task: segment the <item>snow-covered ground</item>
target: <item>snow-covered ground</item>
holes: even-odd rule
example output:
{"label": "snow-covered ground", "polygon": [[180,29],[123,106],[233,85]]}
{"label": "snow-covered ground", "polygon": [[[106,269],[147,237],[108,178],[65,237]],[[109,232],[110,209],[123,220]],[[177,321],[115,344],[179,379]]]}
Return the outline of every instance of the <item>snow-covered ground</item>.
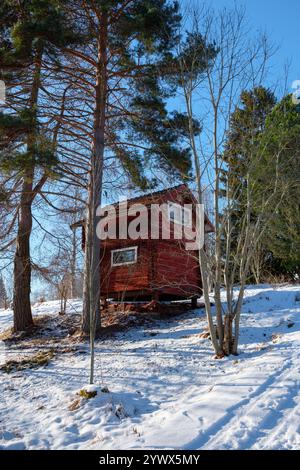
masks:
{"label": "snow-covered ground", "polygon": [[[88,381],[88,363],[87,346],[82,343],[77,351],[57,355],[47,367],[0,374],[0,449],[300,449],[300,286],[273,287],[269,286],[255,286],[247,288],[241,324],[240,356],[214,360],[209,340],[198,337],[207,324],[202,310],[188,313],[171,320],[154,323],[152,327],[133,329],[97,343],[96,362],[96,381],[99,387],[97,397],[82,401],[75,393]],[[0,342],[0,365],[8,358],[19,357],[29,352]],[[36,315],[56,313],[58,309],[56,302],[49,302],[33,308]],[[11,326],[12,312],[0,310],[0,330]],[[70,312],[81,310],[78,300],[70,308]],[[105,384],[110,392],[105,394],[99,390]]]}

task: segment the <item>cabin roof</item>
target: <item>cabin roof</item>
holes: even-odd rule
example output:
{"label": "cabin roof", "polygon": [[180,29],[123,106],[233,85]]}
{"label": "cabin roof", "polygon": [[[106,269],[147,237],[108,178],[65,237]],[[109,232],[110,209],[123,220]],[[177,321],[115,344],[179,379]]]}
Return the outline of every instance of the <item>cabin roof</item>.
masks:
{"label": "cabin roof", "polygon": [[[130,204],[131,204],[147,200],[148,199],[156,199],[165,194],[170,193],[174,193],[176,190],[179,193],[184,193],[190,196],[193,201],[196,202],[196,199],[189,187],[184,183],[172,187],[166,188],[162,190],[146,193],[126,200]],[[213,232],[215,231],[215,228],[205,212],[205,217],[206,233]],[[85,219],[82,219],[71,225],[71,228],[75,228],[80,227],[85,225]],[[115,206],[119,204],[120,201],[108,204],[103,207],[104,209],[109,206]]]}

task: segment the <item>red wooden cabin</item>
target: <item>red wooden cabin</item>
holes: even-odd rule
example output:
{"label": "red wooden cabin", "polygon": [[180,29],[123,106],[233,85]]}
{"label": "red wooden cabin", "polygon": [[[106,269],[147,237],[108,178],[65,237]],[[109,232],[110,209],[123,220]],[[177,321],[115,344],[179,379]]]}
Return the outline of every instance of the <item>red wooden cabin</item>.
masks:
{"label": "red wooden cabin", "polygon": [[[184,215],[184,221],[178,219],[177,207],[187,204],[192,204],[196,202],[194,196],[186,185],[182,185],[132,199],[127,201],[128,207],[131,207],[135,204],[143,204],[148,210],[148,222],[149,234],[151,230],[151,214],[150,205],[155,204],[167,204],[172,208],[176,207],[175,212],[169,211],[170,221],[171,239],[163,239],[160,226],[158,239],[120,239],[118,229],[122,216],[122,211],[117,210],[116,224],[117,228],[117,238],[102,240],[100,244],[101,256],[101,297],[120,301],[129,300],[153,300],[196,299],[201,293],[201,278],[198,259],[198,252],[185,250],[185,241],[172,238],[176,225],[184,223],[194,227],[194,216],[192,211]],[[214,227],[205,215],[205,232],[213,232]],[[132,217],[128,216],[126,220],[130,223]],[[82,221],[75,225],[84,225]]]}

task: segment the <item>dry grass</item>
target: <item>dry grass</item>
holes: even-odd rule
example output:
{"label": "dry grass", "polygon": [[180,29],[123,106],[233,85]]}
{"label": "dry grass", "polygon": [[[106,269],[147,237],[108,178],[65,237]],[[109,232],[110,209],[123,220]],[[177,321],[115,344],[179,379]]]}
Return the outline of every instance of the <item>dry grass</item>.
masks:
{"label": "dry grass", "polygon": [[75,398],[70,404],[68,407],[69,411],[75,411],[80,408],[82,401],[82,399],[80,398]]}
{"label": "dry grass", "polygon": [[55,353],[52,349],[47,351],[40,351],[30,356],[19,359],[13,360],[7,360],[4,364],[0,366],[0,370],[7,373],[28,369],[39,368],[37,367],[47,366],[52,358],[54,357]]}
{"label": "dry grass", "polygon": [[[69,314],[64,316],[57,314],[57,315],[34,317],[34,325],[29,328],[25,331],[15,333],[11,327],[0,334],[0,339],[8,344],[21,343],[25,346],[30,341],[30,346],[35,346],[44,345],[48,343],[62,343],[67,338],[75,338],[75,336],[79,334],[81,315]],[[67,341],[71,343],[75,341]]]}
{"label": "dry grass", "polygon": [[78,393],[80,397],[87,399],[89,399],[93,398],[97,395],[97,391],[95,390],[89,391],[85,389],[81,389]]}

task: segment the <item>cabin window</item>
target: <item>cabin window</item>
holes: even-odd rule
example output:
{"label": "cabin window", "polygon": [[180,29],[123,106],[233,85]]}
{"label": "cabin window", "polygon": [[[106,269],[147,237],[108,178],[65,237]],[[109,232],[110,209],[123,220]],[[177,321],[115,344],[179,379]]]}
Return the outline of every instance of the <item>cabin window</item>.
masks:
{"label": "cabin window", "polygon": [[137,259],[137,246],[135,247],[131,247],[122,249],[112,250],[111,255],[111,262],[112,266],[118,266],[136,263]]}
{"label": "cabin window", "polygon": [[192,221],[191,210],[180,205],[175,203],[169,202],[168,205],[168,210],[169,220],[174,223],[186,226],[187,227],[192,227]]}

